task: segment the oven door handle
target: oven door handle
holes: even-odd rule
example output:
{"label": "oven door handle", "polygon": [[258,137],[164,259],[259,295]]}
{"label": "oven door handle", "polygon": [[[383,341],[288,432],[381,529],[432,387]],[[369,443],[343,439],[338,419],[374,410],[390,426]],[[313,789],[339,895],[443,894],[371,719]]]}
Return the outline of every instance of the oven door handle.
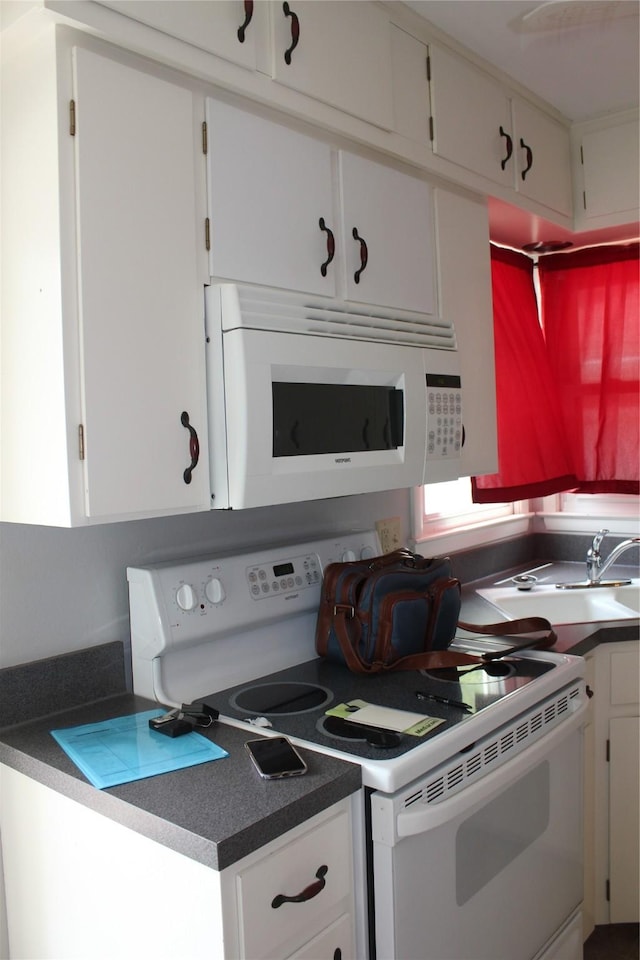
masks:
{"label": "oven door handle", "polygon": [[399,813],[396,818],[396,833],[399,838],[413,836],[438,828],[460,816],[472,813],[474,809],[487,802],[505,789],[509,782],[513,781],[547,756],[550,750],[584,724],[584,715],[587,709],[587,702],[583,702],[570,717],[564,720],[546,735],[489,775],[468,786],[450,799],[435,804],[427,805],[410,813]]}

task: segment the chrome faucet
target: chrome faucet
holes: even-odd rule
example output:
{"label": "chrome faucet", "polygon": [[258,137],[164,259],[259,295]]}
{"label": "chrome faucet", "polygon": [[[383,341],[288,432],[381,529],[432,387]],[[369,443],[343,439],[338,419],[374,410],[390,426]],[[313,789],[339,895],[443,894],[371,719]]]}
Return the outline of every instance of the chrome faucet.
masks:
{"label": "chrome faucet", "polygon": [[[587,552],[586,562],[589,585],[601,585],[603,576],[608,568],[625,552],[632,547],[640,544],[640,537],[635,537],[621,542],[615,547],[604,562],[600,553],[600,547],[605,536],[609,533],[609,529],[601,529],[594,537],[592,543]],[[617,580],[615,584],[628,584],[631,580]]]}

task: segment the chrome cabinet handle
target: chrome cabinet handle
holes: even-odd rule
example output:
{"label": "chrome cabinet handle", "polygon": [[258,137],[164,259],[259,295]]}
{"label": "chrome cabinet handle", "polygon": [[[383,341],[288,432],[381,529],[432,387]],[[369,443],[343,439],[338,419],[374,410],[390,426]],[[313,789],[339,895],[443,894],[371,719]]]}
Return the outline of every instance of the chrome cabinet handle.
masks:
{"label": "chrome cabinet handle", "polygon": [[292,61],[292,53],[299,41],[300,32],[299,19],[295,12],[291,10],[289,3],[285,1],[283,4],[283,10],[285,17],[291,18],[291,44],[284,54],[284,59],[288,66]]}
{"label": "chrome cabinet handle", "polygon": [[499,128],[499,132],[501,137],[505,138],[506,142],[506,154],[501,162],[501,169],[504,170],[513,153],[513,144],[512,137],[505,131],[501,125]]}
{"label": "chrome cabinet handle", "polygon": [[322,216],[319,220],[319,229],[327,234],[327,259],[322,263],[320,268],[322,276],[326,278],[328,265],[331,263],[334,258],[335,252],[335,242],[334,235],[330,228],[326,226],[325,220]]}
{"label": "chrome cabinet handle", "polygon": [[278,909],[283,903],[299,903],[308,901],[318,895],[326,885],[325,877],[328,871],[327,865],[323,865],[317,870],[315,875],[317,879],[304,889],[298,894],[293,896],[289,896],[282,894],[278,894],[272,901],[271,905],[273,909]]}
{"label": "chrome cabinet handle", "polygon": [[368,261],[368,248],[365,240],[360,236],[356,227],[354,227],[352,231],[352,235],[355,240],[359,242],[360,246],[360,267],[354,274],[354,280],[357,285],[360,281],[361,275],[367,267]]}
{"label": "chrome cabinet handle", "polygon": [[245,17],[244,21],[237,31],[237,36],[240,43],[244,43],[246,35],[246,31],[251,21],[253,14],[254,4],[253,0],[244,0],[244,11]]}
{"label": "chrome cabinet handle", "polygon": [[523,181],[525,180],[527,175],[531,169],[533,165],[533,154],[532,150],[530,146],[526,144],[522,138],[520,138],[520,147],[525,150],[526,154],[526,167],[522,170],[521,175]]}
{"label": "chrome cabinet handle", "polygon": [[185,484],[190,484],[192,479],[193,472],[199,461],[199,441],[197,433],[191,424],[188,412],[184,411],[181,415],[181,423],[189,432],[189,451],[191,459],[190,465],[184,470],[183,477]]}

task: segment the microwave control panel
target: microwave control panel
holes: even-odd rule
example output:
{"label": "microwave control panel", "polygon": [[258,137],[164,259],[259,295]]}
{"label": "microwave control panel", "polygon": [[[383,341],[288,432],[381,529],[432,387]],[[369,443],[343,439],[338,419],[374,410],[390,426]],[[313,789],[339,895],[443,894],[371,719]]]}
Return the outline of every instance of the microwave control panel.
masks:
{"label": "microwave control panel", "polygon": [[456,459],[460,456],[463,439],[462,396],[461,379],[459,375],[426,373],[427,404],[427,445],[426,460]]}

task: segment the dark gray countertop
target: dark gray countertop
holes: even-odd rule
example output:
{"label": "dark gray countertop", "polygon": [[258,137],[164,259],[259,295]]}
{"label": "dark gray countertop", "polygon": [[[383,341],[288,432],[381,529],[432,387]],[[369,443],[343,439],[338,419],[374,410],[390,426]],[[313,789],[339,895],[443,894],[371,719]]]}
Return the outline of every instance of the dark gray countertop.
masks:
{"label": "dark gray countertop", "polygon": [[229,757],[181,770],[103,790],[92,787],[52,737],[49,730],[89,723],[151,709],[157,705],[135,695],[122,694],[74,709],[0,730],[0,762],[113,820],[165,846],[219,871],[359,789],[361,783],[360,766],[307,750],[300,750],[309,767],[306,776],[276,781],[261,781],[248,756],[243,743],[253,735],[222,723],[202,733],[229,752]]}

